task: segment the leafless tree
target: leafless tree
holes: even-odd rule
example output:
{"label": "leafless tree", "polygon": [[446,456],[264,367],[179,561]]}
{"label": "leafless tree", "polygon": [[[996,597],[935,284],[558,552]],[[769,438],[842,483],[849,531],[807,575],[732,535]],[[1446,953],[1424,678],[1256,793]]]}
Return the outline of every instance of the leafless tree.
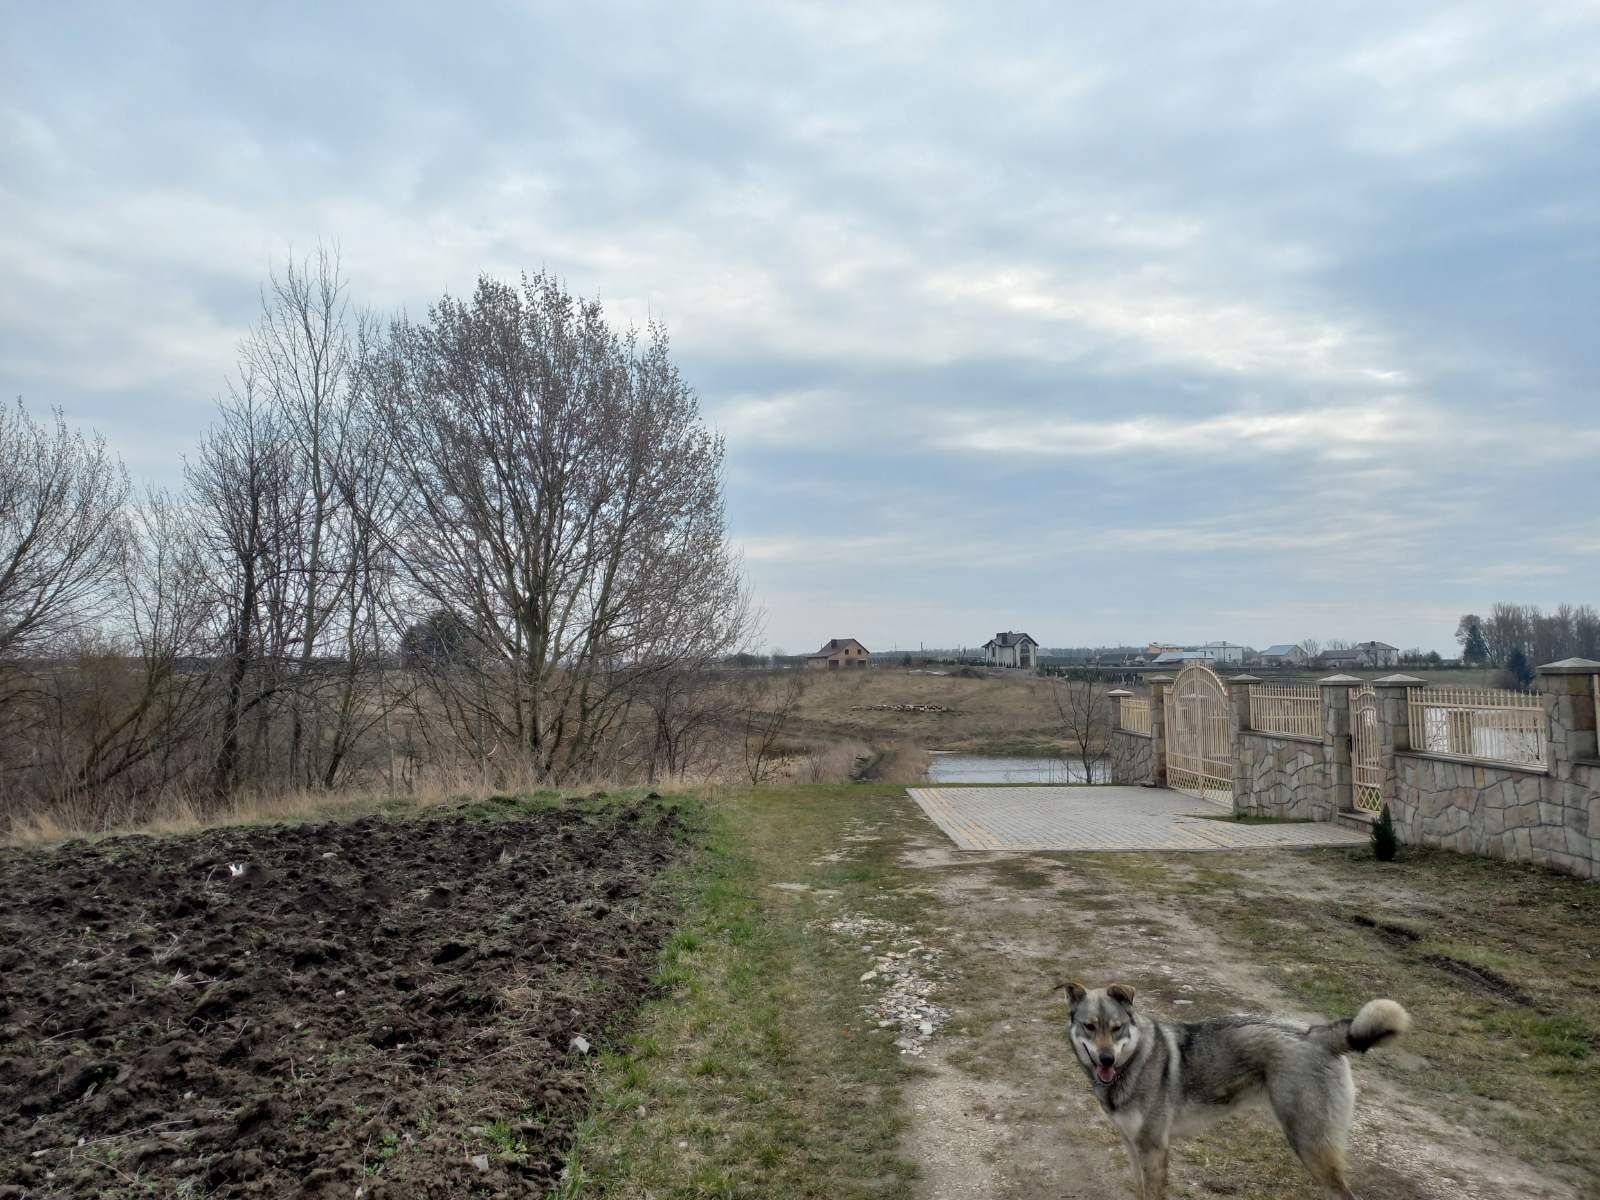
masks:
{"label": "leafless tree", "polygon": [[0,661],[20,656],[91,625],[108,601],[106,586],[115,576],[123,533],[121,509],[129,489],[124,470],[98,437],[88,439],[69,429],[59,409],[48,424],[32,420],[19,400],[14,407],[0,409]]}
{"label": "leafless tree", "polygon": [[1078,671],[1050,679],[1050,694],[1063,737],[1073,747],[1073,755],[1080,764],[1085,782],[1094,782],[1098,774],[1097,767],[1111,742],[1111,704],[1107,694],[1108,686],[1096,671]]}
{"label": "leafless tree", "polygon": [[291,633],[285,596],[289,589],[289,542],[296,491],[290,442],[274,411],[261,399],[254,376],[247,372],[219,409],[219,419],[205,436],[187,471],[190,490],[200,518],[199,543],[208,574],[221,663],[221,706],[212,784],[217,795],[231,794],[240,779],[242,723],[251,716],[258,722],[258,754],[266,754],[269,708],[281,683],[279,671]]}
{"label": "leafless tree", "polygon": [[806,678],[802,669],[788,669],[777,673],[777,679],[759,680],[744,703],[744,755],[747,774],[754,785],[766,780],[785,731],[805,691]]}
{"label": "leafless tree", "polygon": [[[645,764],[645,778],[652,783],[664,776],[669,779],[683,776],[701,762],[717,733],[734,722],[737,716],[736,689],[706,670],[696,669],[660,672],[646,683],[639,696],[641,707],[648,715],[650,727],[650,747]],[[709,770],[716,764],[704,763]]]}
{"label": "leafless tree", "polygon": [[384,536],[411,588],[431,607],[461,614],[482,652],[474,719],[542,776],[556,777],[594,771],[641,686],[657,674],[711,661],[738,644],[750,617],[737,564],[725,540],[721,487],[722,443],[700,421],[697,401],[671,361],[665,332],[652,325],[643,338],[610,330],[598,303],[576,301],[554,277],[540,274],[515,287],[483,278],[469,302],[444,297],[421,324],[400,320],[391,329],[387,351],[371,373],[377,422],[391,441],[389,458],[405,483],[405,496]]}

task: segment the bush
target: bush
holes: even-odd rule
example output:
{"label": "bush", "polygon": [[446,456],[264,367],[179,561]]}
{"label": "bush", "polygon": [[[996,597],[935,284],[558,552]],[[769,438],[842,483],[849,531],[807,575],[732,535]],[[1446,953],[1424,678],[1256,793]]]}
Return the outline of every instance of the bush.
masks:
{"label": "bush", "polygon": [[1371,840],[1374,856],[1379,862],[1389,862],[1395,859],[1399,844],[1397,834],[1388,805],[1384,803],[1377,821],[1373,826],[1371,832]]}

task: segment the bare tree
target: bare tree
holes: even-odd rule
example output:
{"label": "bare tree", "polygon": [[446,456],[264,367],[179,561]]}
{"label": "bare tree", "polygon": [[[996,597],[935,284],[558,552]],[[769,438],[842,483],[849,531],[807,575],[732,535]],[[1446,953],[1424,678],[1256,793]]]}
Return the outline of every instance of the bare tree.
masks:
{"label": "bare tree", "polygon": [[267,707],[279,690],[279,669],[290,634],[283,597],[289,585],[286,547],[294,492],[291,448],[275,413],[260,399],[253,374],[246,373],[229,399],[220,405],[219,420],[206,435],[186,474],[201,524],[198,539],[209,577],[222,664],[222,693],[218,740],[212,774],[216,794],[231,794],[240,779],[242,722],[252,715],[258,720],[258,752],[266,753]]}
{"label": "bare tree", "polygon": [[745,703],[744,733],[744,753],[746,770],[752,784],[760,784],[766,780],[783,735],[806,688],[805,676],[802,669],[790,669],[779,672],[775,683],[769,680],[761,681]]}
{"label": "bare tree", "polygon": [[1094,782],[1097,775],[1096,768],[1111,742],[1111,704],[1107,694],[1108,686],[1095,671],[1076,671],[1052,678],[1049,686],[1052,701],[1063,736],[1069,742],[1082,769],[1085,782]]}
{"label": "bare tree", "polygon": [[124,470],[98,436],[91,439],[69,430],[59,409],[49,425],[32,421],[19,399],[13,408],[0,408],[0,660],[26,654],[51,641],[87,627],[104,611],[108,598],[105,585],[115,577],[123,532],[121,512],[128,488]]}
{"label": "bare tree", "polygon": [[697,668],[660,672],[643,686],[639,699],[650,720],[650,747],[645,764],[646,781],[654,783],[660,777],[677,778],[692,770],[706,752],[714,735],[736,719],[735,690],[711,673]]}
{"label": "bare tree", "polygon": [[697,401],[672,364],[665,333],[652,325],[643,338],[610,330],[597,303],[575,301],[552,276],[538,275],[514,287],[483,278],[470,301],[440,300],[423,325],[398,321],[372,377],[377,422],[391,440],[389,458],[405,483],[405,497],[383,537],[426,606],[463,614],[482,651],[475,716],[499,745],[509,746],[541,776],[561,776],[594,770],[641,685],[660,672],[708,663],[738,645],[750,619],[737,564],[726,543],[721,488],[722,442],[700,422]]}

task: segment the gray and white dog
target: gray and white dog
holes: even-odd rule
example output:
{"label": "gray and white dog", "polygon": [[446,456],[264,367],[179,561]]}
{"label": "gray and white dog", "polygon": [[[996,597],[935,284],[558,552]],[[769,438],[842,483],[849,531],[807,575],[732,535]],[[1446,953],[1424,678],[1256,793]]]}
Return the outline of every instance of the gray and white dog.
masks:
{"label": "gray and white dog", "polygon": [[1240,1015],[1193,1023],[1166,1023],[1143,1016],[1134,1010],[1134,987],[1117,984],[1094,990],[1069,982],[1069,1038],[1099,1102],[1126,1140],[1142,1200],[1166,1200],[1169,1140],[1192,1133],[1250,1101],[1267,1100],[1290,1145],[1312,1176],[1339,1200],[1355,1200],[1345,1178],[1345,1150],[1354,1108],[1354,1087],[1346,1055],[1367,1050],[1405,1033],[1411,1022],[1406,1010],[1390,999],[1376,999],[1364,1005],[1354,1018],[1308,1027],[1271,1017]]}

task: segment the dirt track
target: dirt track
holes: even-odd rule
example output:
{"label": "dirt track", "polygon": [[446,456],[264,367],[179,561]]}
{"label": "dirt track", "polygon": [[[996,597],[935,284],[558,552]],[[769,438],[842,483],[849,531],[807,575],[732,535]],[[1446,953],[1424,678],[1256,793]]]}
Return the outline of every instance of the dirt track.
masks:
{"label": "dirt track", "polygon": [[132,837],[44,852],[0,851],[0,1112],[0,1197],[325,1195],[379,1197],[539,1194],[559,1175],[563,1152],[586,1101],[574,1037],[596,1042],[614,1016],[643,992],[668,920],[649,895],[651,880],[676,853],[678,818],[643,805],[588,818],[566,809],[485,821],[480,815],[220,831],[167,839]]}

